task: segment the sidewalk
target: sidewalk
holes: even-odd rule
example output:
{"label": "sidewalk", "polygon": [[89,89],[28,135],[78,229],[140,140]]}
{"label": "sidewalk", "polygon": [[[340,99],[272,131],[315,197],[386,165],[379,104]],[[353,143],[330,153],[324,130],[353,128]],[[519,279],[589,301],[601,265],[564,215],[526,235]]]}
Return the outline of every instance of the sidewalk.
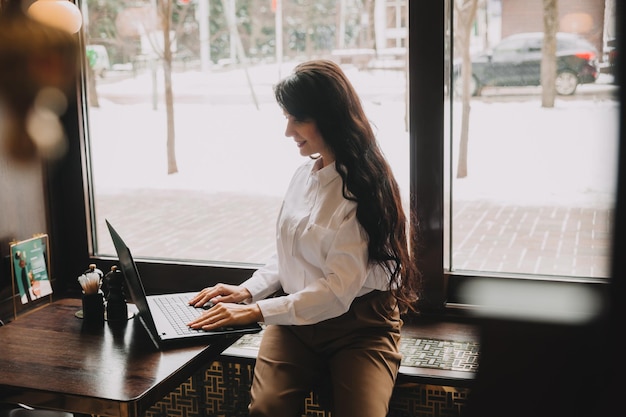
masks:
{"label": "sidewalk", "polygon": [[[114,254],[114,250],[104,223],[104,218],[108,219],[122,235],[136,257],[149,256],[193,260],[262,264],[273,252],[274,227],[281,199],[277,197],[258,197],[250,204],[249,196],[225,193],[209,194],[196,191],[177,191],[151,190],[114,195],[99,195],[97,202],[99,249],[100,254]],[[454,228],[454,269],[493,272],[538,274],[601,278],[609,276],[609,259],[613,221],[612,209],[507,205],[501,206],[482,201],[469,201],[455,203]]]}

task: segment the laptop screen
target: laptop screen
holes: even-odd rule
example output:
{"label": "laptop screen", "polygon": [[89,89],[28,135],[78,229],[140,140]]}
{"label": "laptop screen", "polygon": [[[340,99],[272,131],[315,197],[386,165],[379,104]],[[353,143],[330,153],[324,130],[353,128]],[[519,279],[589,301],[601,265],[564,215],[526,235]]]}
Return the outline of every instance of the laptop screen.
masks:
{"label": "laptop screen", "polygon": [[[248,325],[222,328],[211,331],[203,331],[190,329],[185,324],[189,321],[188,317],[177,316],[174,312],[181,312],[177,307],[172,309],[170,305],[162,306],[156,304],[166,298],[177,297],[176,304],[180,307],[180,294],[189,297],[194,293],[183,293],[156,295],[147,296],[135,262],[129,249],[120,236],[113,228],[107,219],[106,223],[109,229],[119,260],[120,268],[125,278],[130,297],[137,307],[140,319],[156,345],[160,347],[166,343],[170,346],[174,343],[190,342],[197,343],[206,341],[215,336],[222,336],[230,334],[238,334],[259,332],[262,328],[257,322]],[[200,311],[186,304],[187,309],[193,310],[198,315]],[[182,324],[187,331],[180,333]],[[179,319],[174,324],[173,319],[175,315]]]}
{"label": "laptop screen", "polygon": [[132,302],[136,305],[141,318],[150,329],[153,336],[157,335],[156,326],[149,311],[145,290],[139,277],[139,273],[131,254],[130,250],[124,242],[119,234],[113,228],[107,220],[106,222],[108,227],[119,259],[120,267],[125,278]]}

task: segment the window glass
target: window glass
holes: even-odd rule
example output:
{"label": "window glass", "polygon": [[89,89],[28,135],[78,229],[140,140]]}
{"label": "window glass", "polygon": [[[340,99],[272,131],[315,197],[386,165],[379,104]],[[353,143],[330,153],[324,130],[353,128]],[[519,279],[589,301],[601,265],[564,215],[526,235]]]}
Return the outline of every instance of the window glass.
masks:
{"label": "window glass", "polygon": [[[614,37],[614,1],[583,0],[578,2],[558,2],[558,10],[545,9],[541,0],[520,2],[512,0],[491,1],[454,0],[454,27],[453,84],[448,117],[452,127],[449,134],[451,193],[448,223],[450,250],[446,267],[455,272],[604,278],[608,277],[617,168],[618,126],[619,103],[607,46]],[[558,51],[554,57],[552,77],[541,77],[546,58],[541,54],[516,55],[520,39],[533,40],[533,32],[539,32],[543,41],[544,21],[555,21],[554,31],[567,42],[567,49]],[[489,58],[487,51],[506,49],[507,53],[496,61]],[[554,19],[544,19],[544,13],[553,13]]]}
{"label": "window glass", "polygon": [[87,0],[84,4],[88,84],[87,135],[90,143],[96,255],[114,255],[114,250],[104,222],[107,218],[129,244],[135,257],[246,264],[262,264],[273,251],[275,222],[284,192],[296,167],[305,162],[292,139],[284,136],[286,121],[273,96],[272,86],[299,62],[315,58],[330,58],[340,63],[360,94],[367,112],[408,202],[409,150],[406,110],[406,1],[366,2],[353,0],[304,2],[293,0],[195,0],[127,2]]}
{"label": "window glass", "polygon": [[[311,2],[292,0],[246,0],[154,2],[104,2],[88,0],[82,5],[85,17],[88,94],[87,122],[94,214],[96,255],[112,255],[114,251],[103,220],[107,219],[123,234],[137,257],[227,263],[261,264],[273,250],[274,225],[283,193],[295,168],[303,162],[290,138],[284,136],[284,119],[272,96],[272,86],[298,63],[311,58],[329,58],[341,63],[358,90],[408,203],[409,164],[407,40],[408,0],[330,0]],[[444,268],[458,274],[507,274],[604,278],[608,276],[618,141],[618,103],[610,59],[615,39],[614,0],[584,0],[575,4],[559,1],[557,32],[579,37],[563,61],[559,50],[551,97],[541,85],[542,54],[538,52],[514,63],[490,59],[488,54],[513,35],[544,31],[542,1],[517,2],[513,0],[450,0],[449,65],[445,160],[446,174],[444,249]],[[465,25],[458,19],[465,9],[475,11]],[[471,60],[463,64],[465,49]],[[476,9],[460,6],[475,3]]]}

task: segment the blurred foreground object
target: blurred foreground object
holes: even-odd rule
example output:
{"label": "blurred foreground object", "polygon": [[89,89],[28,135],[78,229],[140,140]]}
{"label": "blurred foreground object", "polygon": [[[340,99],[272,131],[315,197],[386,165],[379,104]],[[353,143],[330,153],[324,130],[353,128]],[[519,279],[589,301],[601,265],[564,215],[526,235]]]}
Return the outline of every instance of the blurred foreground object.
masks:
{"label": "blurred foreground object", "polygon": [[28,7],[28,15],[32,18],[40,22],[71,33],[77,33],[80,29],[82,25],[82,14],[76,5],[68,0],[37,0]]}
{"label": "blurred foreground object", "polygon": [[67,141],[64,130],[59,118],[66,110],[69,95],[74,91],[79,66],[78,42],[75,36],[68,31],[39,22],[25,14],[19,1],[4,2],[0,15],[0,141],[4,149],[12,159],[25,162],[36,158],[55,159],[61,157],[67,149]]}

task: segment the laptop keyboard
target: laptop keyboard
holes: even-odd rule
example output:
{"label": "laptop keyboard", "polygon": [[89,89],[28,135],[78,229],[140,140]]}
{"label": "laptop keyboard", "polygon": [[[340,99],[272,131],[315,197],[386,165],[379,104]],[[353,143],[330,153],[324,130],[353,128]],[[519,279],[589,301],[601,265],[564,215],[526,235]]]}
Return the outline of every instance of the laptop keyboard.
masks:
{"label": "laptop keyboard", "polygon": [[177,334],[182,335],[201,332],[203,331],[200,329],[193,329],[187,326],[187,323],[193,320],[201,314],[203,310],[188,305],[188,299],[184,296],[173,295],[169,297],[161,297],[154,300],[160,309],[165,312],[168,320],[175,330]]}

